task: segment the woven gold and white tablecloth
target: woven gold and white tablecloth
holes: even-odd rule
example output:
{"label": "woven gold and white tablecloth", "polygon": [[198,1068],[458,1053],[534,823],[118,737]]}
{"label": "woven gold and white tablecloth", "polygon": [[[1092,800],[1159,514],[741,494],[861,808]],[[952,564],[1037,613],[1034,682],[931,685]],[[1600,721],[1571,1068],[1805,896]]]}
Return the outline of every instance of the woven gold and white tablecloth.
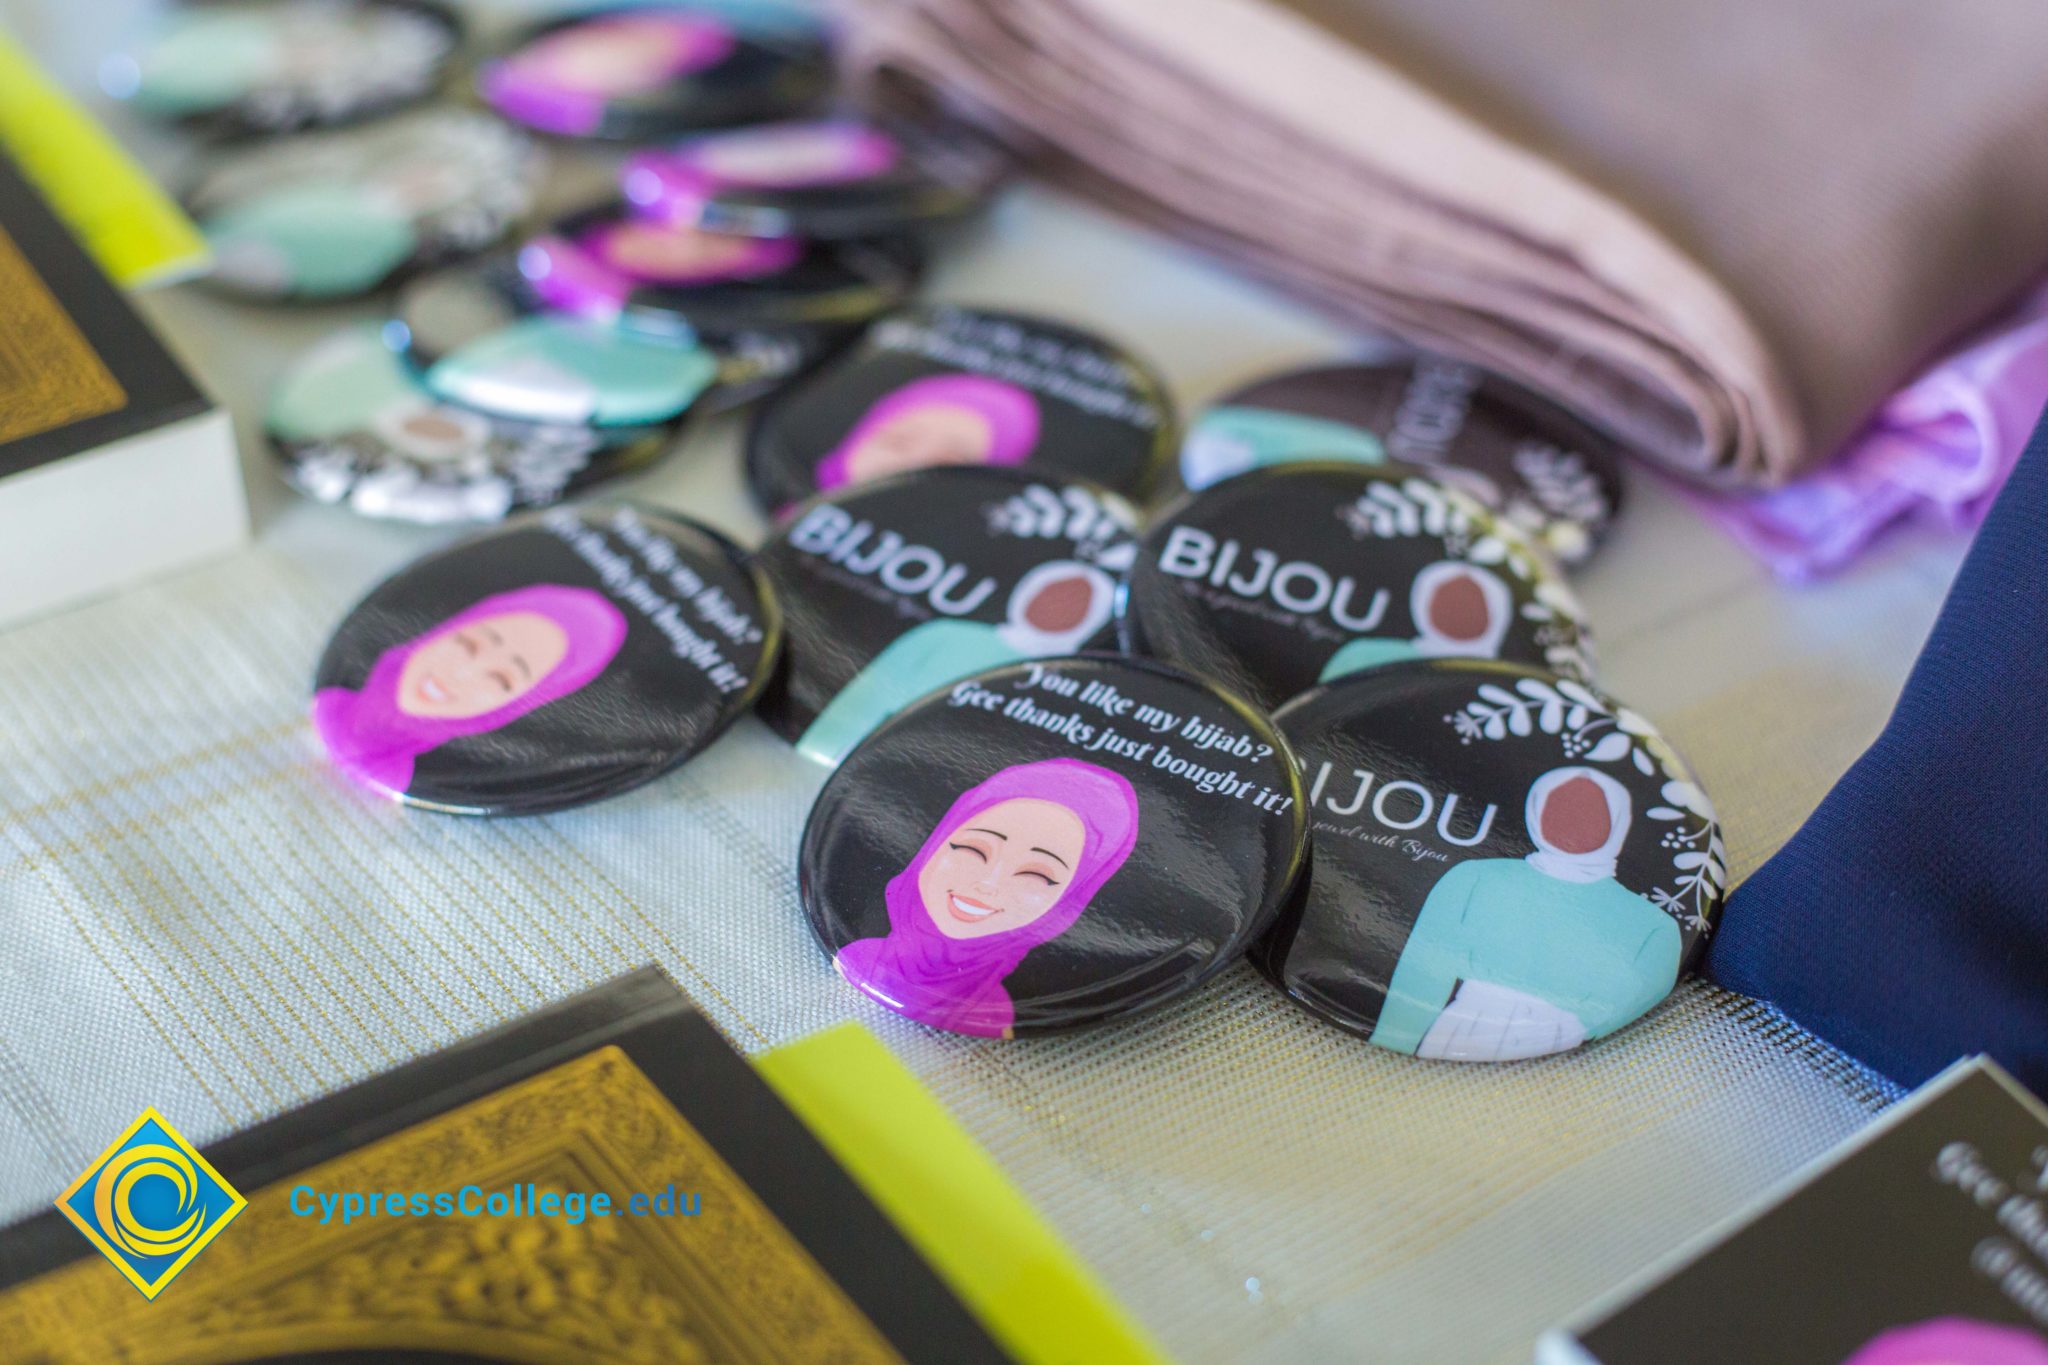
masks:
{"label": "woven gold and white tablecloth", "polygon": [[[879,1031],[1168,1349],[1189,1361],[1343,1359],[1422,1363],[1526,1361],[1536,1332],[1854,1130],[1890,1097],[1882,1085],[1759,1007],[1694,984],[1627,1033],[1564,1058],[1487,1069],[1425,1064],[1374,1050],[1307,1017],[1244,969],[1151,1016],[1070,1036],[1004,1043],[944,1036],[870,1010],[837,980],[796,907],[795,848],[817,776],[752,719],[670,779],[587,810],[527,820],[475,821],[408,812],[352,791],[325,767],[304,721],[308,679],[327,632],[356,594],[450,533],[381,526],[293,500],[269,473],[253,421],[268,381],[297,349],[356,312],[261,312],[184,290],[149,300],[150,313],[239,418],[262,533],[247,553],[0,636],[0,1219],[42,1206],[147,1104],[202,1142],[650,960],[666,968],[740,1047],[755,1051],[850,1016]],[[1796,593],[1779,589],[1657,482],[1639,476],[1613,546],[1582,575],[1610,689],[1661,721],[1720,802],[1738,878],[1783,841],[1880,726],[1963,548],[1956,540],[1905,534],[1843,581]],[[1341,351],[1347,338],[1168,245],[1025,187],[938,270],[931,296],[1056,313],[1126,340],[1158,361],[1191,406],[1253,371]],[[665,465],[620,490],[758,538],[736,469],[737,421],[698,430]],[[98,38],[69,4],[0,0],[0,14],[75,79]]]}

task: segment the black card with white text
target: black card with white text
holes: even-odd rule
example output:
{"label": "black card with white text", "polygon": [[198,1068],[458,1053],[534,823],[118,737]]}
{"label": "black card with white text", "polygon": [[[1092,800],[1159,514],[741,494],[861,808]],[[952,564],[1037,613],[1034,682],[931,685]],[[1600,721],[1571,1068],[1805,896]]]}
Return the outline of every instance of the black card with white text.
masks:
{"label": "black card with white text", "polygon": [[1694,1365],[1769,1362],[1773,1365],[2048,1365],[2048,1108],[1994,1064],[1982,1058],[1956,1064],[1763,1206],[1741,1215],[1539,1343],[1538,1365]]}

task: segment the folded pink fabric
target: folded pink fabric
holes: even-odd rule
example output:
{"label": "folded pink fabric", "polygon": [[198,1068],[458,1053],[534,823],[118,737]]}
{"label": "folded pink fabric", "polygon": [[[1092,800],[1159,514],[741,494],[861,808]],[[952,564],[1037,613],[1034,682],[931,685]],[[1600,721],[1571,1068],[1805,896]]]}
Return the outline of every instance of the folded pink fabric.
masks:
{"label": "folded pink fabric", "polygon": [[2048,285],[2031,293],[2010,315],[1965,340],[1889,399],[1837,457],[1821,469],[1772,492],[1739,496],[1700,495],[1702,509],[1788,582],[1804,582],[1844,567],[1889,525],[1910,520],[1971,529],[1982,519],[2048,404]]}
{"label": "folded pink fabric", "polygon": [[1666,468],[1722,488],[1781,486],[1819,467],[1938,344],[1991,314],[2048,266],[2048,5],[2020,0],[1718,0],[1712,4],[1601,0],[845,0],[850,64],[871,90],[941,101],[993,127],[1047,174],[1205,247],[1340,316],[1491,368],[1554,396]]}

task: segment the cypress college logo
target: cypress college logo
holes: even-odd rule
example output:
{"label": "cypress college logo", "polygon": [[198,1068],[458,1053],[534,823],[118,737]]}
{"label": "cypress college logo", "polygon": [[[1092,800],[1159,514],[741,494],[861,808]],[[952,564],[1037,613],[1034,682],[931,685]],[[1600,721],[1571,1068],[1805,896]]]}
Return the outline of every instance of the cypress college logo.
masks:
{"label": "cypress college logo", "polygon": [[147,1299],[154,1299],[247,1205],[243,1197],[179,1134],[150,1107],[56,1200],[56,1206]]}

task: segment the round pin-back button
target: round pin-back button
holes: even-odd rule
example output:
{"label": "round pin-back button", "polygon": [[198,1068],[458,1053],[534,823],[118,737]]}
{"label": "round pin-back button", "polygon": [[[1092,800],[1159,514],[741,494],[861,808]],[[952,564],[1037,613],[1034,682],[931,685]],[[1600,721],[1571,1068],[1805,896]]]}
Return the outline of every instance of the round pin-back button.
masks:
{"label": "round pin-back button", "polygon": [[959,127],[931,128],[839,118],[785,122],[695,136],[668,148],[639,152],[628,160],[620,178],[625,197],[647,216],[718,231],[770,238],[795,235],[839,239],[873,236],[963,216],[984,200],[1002,175],[1006,161],[990,142]]}
{"label": "round pin-back button", "polygon": [[216,135],[267,134],[353,121],[424,99],[437,89],[461,42],[462,30],[452,10],[432,0],[203,0],[168,10],[137,49],[110,56],[101,66],[101,84],[113,97],[131,100],[142,112]]}
{"label": "round pin-back button", "polygon": [[1153,661],[1090,655],[1031,662],[976,674],[904,709],[847,757],[818,796],[801,843],[800,894],[815,934],[843,977],[871,999],[920,1023],[971,1035],[1003,1037],[1094,1022],[1159,1004],[1194,988],[1230,964],[1280,914],[1301,881],[1306,851],[1303,791],[1291,752],[1262,713],[1211,683]]}
{"label": "round pin-back button", "polygon": [[666,422],[688,410],[721,376],[721,358],[691,334],[667,334],[623,326],[617,321],[540,310],[509,258],[492,258],[423,275],[400,291],[395,310],[398,331],[427,388],[438,397],[496,415],[522,420],[607,426]]}
{"label": "round pin-back button", "polygon": [[739,334],[807,334],[829,329],[840,337],[903,302],[918,281],[922,255],[908,239],[829,243],[790,238],[756,238],[641,218],[616,209],[598,208],[571,216],[521,249],[518,265],[534,297],[547,307],[586,316],[616,317],[636,329],[693,333],[709,342]]}
{"label": "round pin-back button", "polygon": [[646,784],[698,752],[749,708],[772,668],[781,628],[772,593],[725,538],[698,523],[631,505],[598,505],[537,512],[414,563],[370,592],[340,624],[317,668],[311,717],[330,759],[354,780],[410,804],[461,814],[530,814],[584,804]]}
{"label": "round pin-back button", "polygon": [[1132,562],[1135,512],[1121,497],[1093,485],[1011,468],[955,468],[918,471],[839,491],[803,506],[755,556],[787,612],[793,645],[760,707],[764,719],[809,758],[835,765],[876,726],[924,694],[974,672],[1035,658],[1059,656],[1114,645],[1113,607],[1119,575]]}
{"label": "round pin-back button", "polygon": [[1525,535],[1428,471],[1400,464],[1373,466],[1320,462],[1282,465],[1233,477],[1184,499],[1147,528],[1119,606],[1124,645],[1215,677],[1267,706],[1344,675],[1409,659],[1463,657],[1534,663],[1583,679],[1592,676],[1589,634],[1583,610],[1561,575]]}
{"label": "round pin-back button", "polygon": [[1268,377],[1227,394],[1192,424],[1180,456],[1185,485],[1195,490],[1249,469],[1302,460],[1399,461],[1430,466],[1539,539],[1561,562],[1574,563],[1589,557],[1615,518],[1623,496],[1620,445],[1552,401],[1499,375],[1436,354],[1407,354],[1391,360],[1305,369]]}
{"label": "round pin-back button", "polygon": [[488,115],[456,110],[430,110],[379,123],[234,147],[212,160],[187,196],[187,204],[213,251],[216,266],[209,282],[232,293],[259,299],[331,300],[368,293],[405,272],[464,256],[492,245],[533,208],[543,160],[529,138]]}
{"label": "round pin-back button", "polygon": [[292,365],[273,388],[265,426],[285,481],[309,497],[374,517],[429,523],[495,521],[519,509],[551,505],[604,479],[642,467],[659,455],[675,430],[669,425],[596,427],[574,423],[520,422],[439,401],[429,393],[378,328],[364,325],[329,336]]}
{"label": "round pin-back button", "polygon": [[862,339],[760,407],[747,440],[748,482],[763,506],[777,512],[820,491],[829,492],[891,474],[944,465],[1027,466],[1054,476],[1088,479],[1126,494],[1143,493],[1170,454],[1175,434],[1170,402],[1161,378],[1136,358],[1101,338],[1038,318],[942,305],[893,314],[876,323]]}
{"label": "round pin-back button", "polygon": [[1313,873],[1299,911],[1284,917],[1255,952],[1262,968],[1293,999],[1324,1018],[1396,1051],[1449,1060],[1506,1061],[1563,1051],[1622,1028],[1665,998],[1702,948],[1723,902],[1727,866],[1713,807],[1687,766],[1650,722],[1590,686],[1543,670],[1465,660],[1431,660],[1348,678],[1295,699],[1274,717],[1300,757],[1313,829]]}
{"label": "round pin-back button", "polygon": [[635,140],[788,116],[811,105],[827,91],[832,77],[821,33],[785,26],[746,29],[709,7],[647,6],[580,14],[551,20],[520,34],[499,56],[481,65],[476,82],[482,99],[508,117],[539,130],[567,136]]}

